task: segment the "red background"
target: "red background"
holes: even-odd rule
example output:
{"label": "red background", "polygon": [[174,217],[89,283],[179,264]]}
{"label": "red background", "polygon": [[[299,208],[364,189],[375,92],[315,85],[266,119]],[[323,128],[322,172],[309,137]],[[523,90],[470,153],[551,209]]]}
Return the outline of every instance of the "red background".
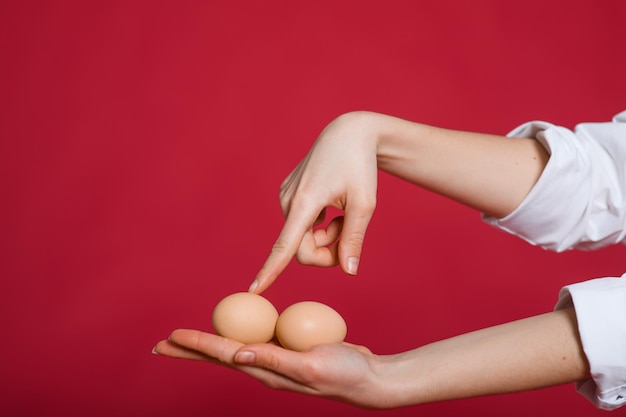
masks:
{"label": "red background", "polygon": [[[280,182],[304,155],[321,129],[336,116],[349,110],[372,110],[440,126],[503,134],[524,121],[538,118],[570,127],[581,121],[606,121],[626,107],[626,8],[624,1],[436,1],[104,2],[3,2],[0,8],[0,181],[1,285],[0,414],[14,416],[72,416],[337,415],[369,415],[367,411],[332,402],[269,389],[242,374],[212,365],[151,356],[152,345],[180,326],[211,330],[210,314],[216,302],[229,293],[247,289],[283,224],[277,197]],[[376,353],[393,353],[468,331],[551,310],[561,285],[598,276],[622,274],[625,267],[623,246],[593,252],[548,253],[483,224],[473,211],[383,174],[380,179],[379,204],[368,233],[358,278],[351,278],[334,269],[316,269],[292,263],[266,295],[280,309],[302,299],[316,299],[337,308],[349,324],[348,341],[368,346]],[[603,415],[569,385],[532,392],[457,401],[386,411],[384,415],[528,416],[534,413],[575,416]]]}

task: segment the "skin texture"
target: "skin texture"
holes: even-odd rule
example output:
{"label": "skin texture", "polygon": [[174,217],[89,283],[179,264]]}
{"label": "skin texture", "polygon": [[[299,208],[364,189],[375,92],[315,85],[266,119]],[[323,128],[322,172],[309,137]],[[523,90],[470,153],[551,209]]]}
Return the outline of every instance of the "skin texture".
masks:
{"label": "skin texture", "polygon": [[[356,274],[368,225],[376,206],[377,174],[380,170],[493,216],[502,217],[514,210],[534,186],[550,157],[536,140],[448,130],[370,112],[353,112],[338,117],[323,130],[307,155],[281,184],[280,203],[286,221],[267,259],[250,287],[251,292],[260,293],[269,287],[294,257],[301,263],[316,266],[340,266],[347,274]],[[329,398],[366,408],[386,408],[540,388],[589,378],[589,367],[581,346],[574,311],[571,307],[450,338],[394,355],[376,355],[367,348],[346,343],[316,346],[305,352],[288,351],[273,343],[248,345],[196,330],[177,330],[156,345],[154,352],[164,356],[205,361],[233,368],[254,377],[269,387]],[[328,206],[343,210],[343,215],[332,220],[325,229],[314,228],[324,219]]]}

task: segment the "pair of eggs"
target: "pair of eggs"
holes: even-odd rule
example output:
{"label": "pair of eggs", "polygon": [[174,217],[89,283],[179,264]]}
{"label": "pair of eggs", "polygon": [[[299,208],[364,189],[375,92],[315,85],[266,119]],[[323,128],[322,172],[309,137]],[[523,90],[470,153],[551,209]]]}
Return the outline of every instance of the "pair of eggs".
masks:
{"label": "pair of eggs", "polygon": [[331,343],[340,343],[344,340],[347,333],[347,327],[345,321],[337,311],[326,305],[315,301],[304,301],[293,304],[288,307],[280,314],[271,302],[261,295],[245,292],[230,294],[220,301],[214,309],[212,319],[214,328],[218,335],[238,341],[245,344],[269,342],[275,337],[282,346],[288,349],[296,351],[303,351],[315,345]]}

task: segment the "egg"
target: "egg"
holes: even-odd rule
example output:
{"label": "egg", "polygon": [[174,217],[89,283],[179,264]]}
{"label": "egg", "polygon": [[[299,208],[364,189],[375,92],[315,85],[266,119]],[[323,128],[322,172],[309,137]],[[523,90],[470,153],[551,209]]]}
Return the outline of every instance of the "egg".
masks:
{"label": "egg", "polygon": [[245,344],[258,343],[264,343],[269,341],[274,337],[276,323],[279,315],[277,310],[269,300],[260,295],[247,292],[240,292],[229,295],[224,298],[215,306],[212,317],[213,326],[217,334],[227,338],[235,340]]}
{"label": "egg", "polygon": [[276,325],[276,336],[280,344],[285,348],[296,351],[303,351],[313,346],[321,344],[341,343],[345,339],[347,332],[347,326],[345,321],[341,315],[334,309],[322,303],[311,301],[303,301],[291,305],[284,310],[279,316]]}

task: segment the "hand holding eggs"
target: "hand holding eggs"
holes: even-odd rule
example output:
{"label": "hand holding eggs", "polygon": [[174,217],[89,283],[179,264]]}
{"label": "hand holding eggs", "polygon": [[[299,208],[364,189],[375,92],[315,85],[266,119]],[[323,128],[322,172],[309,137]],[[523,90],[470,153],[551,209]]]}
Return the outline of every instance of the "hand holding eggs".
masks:
{"label": "hand holding eggs", "polygon": [[243,292],[229,295],[220,301],[216,306],[213,312],[213,326],[217,334],[246,344],[255,343],[266,343],[276,336],[279,343],[284,347],[291,350],[302,351],[319,344],[332,343],[342,343],[347,333],[347,325],[339,313],[327,305],[312,301],[305,301],[293,304],[287,308],[279,315],[276,309],[269,300],[257,294]]}

